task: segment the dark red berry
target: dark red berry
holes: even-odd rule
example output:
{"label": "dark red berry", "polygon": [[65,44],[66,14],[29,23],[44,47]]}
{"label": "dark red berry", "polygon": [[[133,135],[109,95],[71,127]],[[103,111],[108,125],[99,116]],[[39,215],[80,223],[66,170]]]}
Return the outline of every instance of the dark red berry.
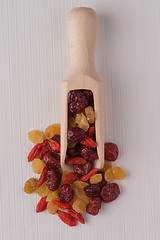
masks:
{"label": "dark red berry", "polygon": [[78,113],[82,112],[83,109],[88,106],[88,101],[84,93],[78,90],[73,90],[69,92],[69,97],[68,102],[70,111],[74,113]]}
{"label": "dark red berry", "polygon": [[80,154],[80,147],[77,143],[76,146],[73,148],[68,148],[67,150],[67,154],[71,157],[79,156]]}
{"label": "dark red berry", "polygon": [[114,183],[110,183],[106,184],[102,189],[101,192],[101,196],[104,202],[107,203],[108,203],[114,200],[119,196],[120,192],[120,190],[118,184]]}
{"label": "dark red berry", "polygon": [[51,191],[56,191],[54,190],[58,189],[59,186],[61,181],[61,177],[62,175],[58,168],[52,168],[48,169],[48,170],[45,176],[45,182],[47,186]]}
{"label": "dark red berry", "polygon": [[105,160],[111,161],[115,161],[117,159],[119,152],[117,145],[113,143],[109,142],[108,142],[106,143],[105,144],[105,149],[104,147],[105,151]]}
{"label": "dark red berry", "polygon": [[92,167],[92,162],[88,162],[84,165],[83,166],[85,173],[86,174],[88,174],[90,171]]}
{"label": "dark red berry", "polygon": [[86,186],[84,189],[85,193],[89,198],[94,197],[100,196],[100,192],[101,190],[100,186],[99,186],[96,184],[91,184],[93,185]]}
{"label": "dark red berry", "polygon": [[96,215],[98,214],[101,207],[101,199],[98,197],[95,197],[91,198],[91,199],[88,205],[87,206],[87,210],[86,208],[87,213],[88,213],[95,216]]}
{"label": "dark red berry", "polygon": [[94,105],[93,92],[90,90],[83,90],[84,93],[89,103],[89,105],[93,106]]}
{"label": "dark red berry", "polygon": [[72,128],[68,129],[68,140],[72,142],[79,142],[83,139],[85,135],[85,131],[83,129],[77,128]]}
{"label": "dark red berry", "polygon": [[92,148],[87,148],[89,147],[82,146],[80,149],[80,153],[83,157],[84,158],[88,161],[93,161],[97,159],[98,157],[96,150]]}
{"label": "dark red berry", "polygon": [[52,138],[52,140],[54,140],[58,142],[60,145],[60,135],[54,135]]}
{"label": "dark red berry", "polygon": [[64,203],[68,203],[73,199],[74,193],[74,192],[69,184],[63,184],[65,185],[61,185],[59,191],[60,189],[60,201]]}
{"label": "dark red berry", "polygon": [[82,165],[78,164],[74,164],[73,166],[74,172],[76,172],[82,175],[88,174],[91,169],[92,165],[91,162],[87,162],[86,164]]}
{"label": "dark red berry", "polygon": [[61,167],[60,164],[60,157],[57,153],[53,152],[48,152],[43,156],[43,160],[46,165],[50,167],[55,167],[59,168]]}

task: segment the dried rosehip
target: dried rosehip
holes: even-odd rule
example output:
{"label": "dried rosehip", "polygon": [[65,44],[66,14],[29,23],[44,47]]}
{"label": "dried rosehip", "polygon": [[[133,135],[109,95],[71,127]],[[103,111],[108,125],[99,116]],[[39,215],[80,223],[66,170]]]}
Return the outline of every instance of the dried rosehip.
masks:
{"label": "dried rosehip", "polygon": [[97,159],[98,157],[97,153],[94,149],[85,147],[86,146],[82,146],[80,149],[80,153],[82,156],[84,158],[88,161],[93,161]]}
{"label": "dried rosehip", "polygon": [[51,191],[56,191],[54,190],[58,189],[59,186],[61,181],[61,177],[62,175],[58,168],[52,168],[48,169],[48,170],[45,176],[45,182],[47,186],[50,190]]}
{"label": "dried rosehip", "polygon": [[52,138],[52,140],[54,140],[58,142],[60,145],[60,135],[54,135]]}
{"label": "dried rosehip", "polygon": [[57,153],[53,152],[48,152],[43,156],[43,160],[46,165],[50,167],[55,167],[59,168],[61,167],[60,164],[60,157]]}
{"label": "dried rosehip", "polygon": [[73,148],[68,148],[67,150],[67,154],[71,157],[79,156],[80,154],[80,147],[77,143],[76,146]]}
{"label": "dried rosehip", "polygon": [[66,159],[66,163],[67,165],[80,164],[86,164],[87,161],[85,161],[87,160],[81,157],[74,157],[72,158],[68,158]]}
{"label": "dried rosehip", "polygon": [[38,213],[44,211],[46,209],[47,205],[46,198],[48,197],[42,197],[38,203],[36,209],[37,214]]}
{"label": "dried rosehip", "polygon": [[87,206],[87,211],[86,209],[87,213],[88,213],[95,216],[96,215],[98,214],[101,207],[101,199],[98,197],[93,197],[90,201],[88,205]]}
{"label": "dried rosehip", "polygon": [[119,196],[120,192],[120,190],[118,184],[114,183],[108,183],[110,184],[106,184],[102,189],[101,192],[101,196],[104,202],[107,203],[108,203],[114,200]]}
{"label": "dried rosehip", "polygon": [[81,214],[76,212],[76,211],[72,209],[73,210],[69,210],[68,213],[81,223],[84,224],[85,224],[84,218],[83,218]]}
{"label": "dried rosehip", "polygon": [[68,129],[68,140],[72,142],[79,142],[83,139],[85,135],[85,131],[83,129],[77,128],[72,128]]}
{"label": "dried rosehip", "polygon": [[89,198],[93,197],[100,196],[100,194],[101,188],[96,184],[91,184],[93,185],[86,186],[84,189],[85,193]]}
{"label": "dried rosehip", "polygon": [[76,226],[76,222],[74,217],[69,214],[65,212],[63,212],[59,210],[57,210],[58,215],[61,220],[68,225],[72,227],[72,226]]}
{"label": "dried rosehip", "polygon": [[63,184],[65,185],[61,185],[60,188],[60,201],[64,203],[68,203],[73,199],[74,193],[74,192],[69,184]]}
{"label": "dried rosehip", "polygon": [[105,143],[104,150],[105,148],[105,160],[111,161],[115,161],[117,159],[119,152],[117,145],[113,143],[109,142]]}
{"label": "dried rosehip", "polygon": [[88,106],[88,101],[84,93],[78,90],[73,90],[69,92],[68,101],[70,111],[74,113],[78,113],[82,112],[83,109]]}
{"label": "dried rosehip", "polygon": [[70,173],[65,176],[63,181],[65,182],[63,183],[70,184],[71,184],[79,179],[81,175],[80,174],[75,172],[72,172]]}

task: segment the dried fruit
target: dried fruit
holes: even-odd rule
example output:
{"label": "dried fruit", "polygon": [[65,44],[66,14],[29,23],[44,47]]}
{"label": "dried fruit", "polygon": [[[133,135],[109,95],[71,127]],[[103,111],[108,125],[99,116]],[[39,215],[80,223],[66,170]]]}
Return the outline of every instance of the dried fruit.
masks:
{"label": "dried fruit", "polygon": [[80,178],[80,174],[75,172],[72,172],[68,174],[64,177],[64,183],[69,184],[71,184]]}
{"label": "dried fruit", "polygon": [[42,143],[44,141],[45,137],[44,133],[41,131],[37,130],[33,130],[28,133],[28,137],[31,142],[35,144],[40,143]]}
{"label": "dried fruit", "polygon": [[74,192],[75,195],[77,199],[81,199],[82,200],[87,204],[88,204],[90,200],[88,196],[87,197],[83,189],[77,188],[73,186]]}
{"label": "dried fruit", "polygon": [[72,205],[68,203],[62,203],[64,202],[54,200],[53,203],[57,206],[63,209],[72,209]]}
{"label": "dried fruit", "polygon": [[70,171],[65,171],[62,173],[61,184],[62,186],[64,183],[64,178],[68,173],[69,175]]}
{"label": "dried fruit", "polygon": [[80,164],[86,164],[87,161],[85,161],[87,160],[81,157],[74,157],[72,158],[68,158],[66,159],[66,163],[67,165]]}
{"label": "dried fruit", "polygon": [[28,162],[32,161],[34,159],[41,148],[41,144],[39,143],[37,144],[33,147],[29,153],[28,158]]}
{"label": "dried fruit", "polygon": [[119,179],[117,180],[121,180],[125,178],[126,177],[126,173],[125,172],[122,168],[118,167],[114,167],[112,170],[112,171],[114,178]]}
{"label": "dried fruit", "polygon": [[77,144],[77,142],[74,142],[68,141],[67,146],[68,149],[73,149]]}
{"label": "dried fruit", "polygon": [[95,148],[97,145],[97,143],[91,138],[86,134],[85,133],[84,139],[91,148]]}
{"label": "dried fruit", "polygon": [[86,210],[86,204],[83,200],[79,199],[78,199],[73,203],[72,208],[78,213],[84,213]]}
{"label": "dried fruit", "polygon": [[93,94],[94,93],[90,90],[83,90],[84,93],[89,103],[88,105],[94,105]]}
{"label": "dried fruit", "polygon": [[59,197],[59,190],[58,189],[52,192],[50,191],[48,195],[47,196],[46,202],[47,200],[47,202],[57,200],[58,202],[60,198]]}
{"label": "dried fruit", "polygon": [[105,160],[111,161],[115,161],[117,158],[119,153],[117,145],[113,143],[109,142],[105,143]]}
{"label": "dried fruit", "polygon": [[85,223],[84,219],[80,213],[78,213],[74,210],[69,210],[68,213],[81,223],[84,224],[85,224]]}
{"label": "dried fruit", "polygon": [[89,128],[87,132],[87,134],[90,138],[91,137],[94,135],[95,131],[95,127],[93,126]]}
{"label": "dried fruit", "polygon": [[71,117],[68,119],[68,128],[74,128],[78,127],[77,122],[76,124],[75,118]]}
{"label": "dried fruit", "polygon": [[102,188],[101,195],[102,198],[105,203],[108,203],[114,200],[119,196],[120,192],[120,190],[118,184],[114,183],[108,183],[107,185]]}
{"label": "dried fruit", "polygon": [[102,169],[98,171],[105,172],[107,169],[112,168],[112,163],[109,161],[105,160],[104,162],[104,166],[103,169]]}
{"label": "dried fruit", "polygon": [[90,125],[89,124],[86,117],[83,113],[79,113],[81,114],[76,114],[75,120],[78,125],[78,127],[84,130],[85,131],[87,131],[88,130]]}
{"label": "dried fruit", "polygon": [[46,165],[50,167],[55,167],[59,168],[61,167],[60,164],[60,157],[57,153],[53,152],[48,152],[43,156],[43,160]]}
{"label": "dried fruit", "polygon": [[89,106],[85,108],[85,112],[87,119],[87,121],[91,124],[95,122],[95,112],[93,111],[93,107]]}
{"label": "dried fruit", "polygon": [[86,186],[84,189],[85,193],[89,198],[93,197],[100,196],[100,192],[101,190],[100,186],[97,185],[99,184],[91,184],[93,185]]}
{"label": "dried fruit", "polygon": [[82,175],[84,175],[88,174],[91,169],[92,165],[91,162],[88,162],[84,165],[74,164],[73,167],[74,172],[76,172]]}
{"label": "dried fruit", "polygon": [[86,183],[88,182],[76,181],[72,184],[77,188],[83,189],[90,184]]}
{"label": "dried fruit", "polygon": [[47,206],[46,197],[42,197],[38,203],[36,209],[37,214],[38,213],[44,211],[45,210]]}
{"label": "dried fruit", "polygon": [[61,185],[59,191],[60,189],[60,201],[62,201],[64,203],[68,203],[73,199],[74,193],[74,192],[69,184],[63,184],[65,185]]}
{"label": "dried fruit", "polygon": [[81,144],[89,148],[90,148],[90,145],[84,140],[86,139],[82,139],[80,142]]}
{"label": "dried fruit", "polygon": [[54,190],[58,189],[59,186],[61,181],[61,177],[62,175],[58,168],[50,168],[52,169],[48,169],[48,170],[45,177],[45,182],[47,186],[50,190],[51,191],[56,191]]}
{"label": "dried fruit", "polygon": [[31,178],[25,182],[24,191],[25,192],[28,194],[30,194],[34,192],[36,190],[37,186],[37,180],[35,178]]}
{"label": "dried fruit", "polygon": [[50,200],[47,204],[47,208],[49,213],[54,215],[57,211],[58,210],[58,206],[56,205],[51,201]]}
{"label": "dried fruit", "polygon": [[58,134],[59,135],[54,135],[52,138],[53,140],[58,142],[60,145],[60,135]]}
{"label": "dried fruit", "polygon": [[58,142],[52,139],[51,138],[48,142],[51,149],[56,152],[60,152],[60,146]]}
{"label": "dried fruit", "polygon": [[67,153],[70,157],[74,157],[80,155],[80,147],[77,143],[76,146],[73,148],[69,148],[67,149]]}
{"label": "dried fruit", "polygon": [[95,174],[91,176],[90,181],[91,184],[96,184],[102,181],[102,174],[100,173],[96,174]]}
{"label": "dried fruit", "polygon": [[101,207],[101,199],[98,197],[93,197],[90,201],[88,205],[87,206],[87,211],[86,209],[87,213],[88,213],[94,216],[98,214]]}
{"label": "dried fruit", "polygon": [[79,142],[83,139],[85,135],[85,131],[83,129],[77,128],[72,128],[68,129],[68,140],[72,142]]}
{"label": "dried fruit", "polygon": [[47,165],[43,170],[38,181],[37,186],[39,187],[43,184],[45,177],[45,176],[47,172]]}
{"label": "dried fruit", "polygon": [[80,149],[80,153],[82,156],[84,158],[88,161],[93,161],[97,159],[98,158],[97,151],[96,153],[95,149],[86,147],[84,146],[83,145]]}
{"label": "dried fruit", "polygon": [[49,146],[46,146],[42,147],[42,148],[39,152],[37,156],[37,158],[42,159],[45,154],[46,153],[50,151],[50,147]]}
{"label": "dried fruit", "polygon": [[110,169],[107,169],[104,174],[104,177],[106,181],[110,183],[114,181],[114,178],[111,167]]}
{"label": "dried fruit", "polygon": [[83,168],[85,172],[85,174],[88,174],[90,171],[92,167],[92,162],[87,162],[84,166],[83,164]]}
{"label": "dried fruit", "polygon": [[97,173],[98,169],[96,168],[92,170],[87,174],[81,177],[80,181],[83,181],[84,182],[88,180],[92,175]]}
{"label": "dried fruit", "polygon": [[78,113],[82,112],[83,109],[88,106],[88,101],[84,93],[78,90],[73,90],[69,92],[68,101],[70,111],[74,113]]}
{"label": "dried fruit", "polygon": [[58,215],[61,220],[68,225],[72,227],[72,226],[76,226],[76,222],[74,217],[73,217],[69,214],[65,212],[63,212],[59,210],[57,210]]}
{"label": "dried fruit", "polygon": [[49,126],[45,129],[45,135],[47,139],[49,139],[53,138],[54,135],[59,135],[60,133],[60,124],[53,124]]}
{"label": "dried fruit", "polygon": [[44,183],[39,187],[37,189],[37,194],[42,197],[46,197],[49,193],[50,191],[46,184]]}
{"label": "dried fruit", "polygon": [[44,169],[44,165],[42,161],[40,159],[36,158],[34,158],[34,160],[32,162],[32,169],[34,173],[38,174],[42,173],[43,169]]}

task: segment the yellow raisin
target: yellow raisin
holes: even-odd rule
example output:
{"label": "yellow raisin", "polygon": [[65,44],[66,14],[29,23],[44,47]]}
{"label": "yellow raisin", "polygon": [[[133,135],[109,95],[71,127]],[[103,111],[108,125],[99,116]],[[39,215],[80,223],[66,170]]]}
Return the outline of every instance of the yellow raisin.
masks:
{"label": "yellow raisin", "polygon": [[40,143],[42,143],[44,141],[45,137],[44,133],[41,131],[37,130],[33,130],[28,133],[28,137],[31,142],[35,144]]}
{"label": "yellow raisin", "polygon": [[76,114],[76,116],[75,120],[78,125],[78,127],[84,130],[85,131],[87,131],[88,130],[90,125],[89,124],[87,120],[87,119],[83,113],[79,113],[81,114]]}
{"label": "yellow raisin", "polygon": [[60,200],[59,195],[59,190],[58,189],[52,192],[50,191],[48,195],[47,196],[46,202],[47,200],[47,202],[57,200],[55,201],[59,201]]}
{"label": "yellow raisin", "polygon": [[106,181],[110,183],[114,181],[114,178],[111,167],[110,169],[107,169],[104,174],[104,177]]}
{"label": "yellow raisin", "polygon": [[102,181],[102,174],[100,173],[96,174],[95,174],[91,176],[90,181],[91,184],[96,184]]}
{"label": "yellow raisin", "polygon": [[78,213],[84,213],[86,210],[86,204],[83,200],[79,199],[78,199],[73,203],[72,208]]}
{"label": "yellow raisin", "polygon": [[107,169],[112,168],[112,165],[110,161],[105,160],[104,162],[104,166],[103,169],[102,169],[98,171],[105,172]]}
{"label": "yellow raisin", "polygon": [[32,169],[34,173],[38,174],[42,173],[43,169],[44,169],[44,165],[42,161],[40,159],[36,158],[34,158],[34,160],[32,162]]}
{"label": "yellow raisin", "polygon": [[61,185],[65,184],[64,181],[63,181],[65,176],[71,172],[69,171],[65,171],[62,173],[61,184]]}
{"label": "yellow raisin", "polygon": [[114,167],[112,170],[112,171],[114,178],[118,179],[116,180],[121,180],[125,178],[126,177],[126,173],[125,172],[122,168],[118,167]]}
{"label": "yellow raisin", "polygon": [[51,139],[54,135],[60,135],[60,124],[53,124],[49,126],[45,129],[45,135],[47,139]]}
{"label": "yellow raisin", "polygon": [[70,117],[68,121],[68,126],[69,128],[73,128],[78,127],[77,122],[76,124],[75,118],[71,117]]}
{"label": "yellow raisin", "polygon": [[50,192],[50,191],[45,182],[41,185],[41,186],[37,188],[37,194],[42,197],[46,197]]}
{"label": "yellow raisin", "polygon": [[69,202],[72,206],[73,204],[77,199],[77,195],[76,197],[75,193],[73,199]]}
{"label": "yellow raisin", "polygon": [[38,182],[35,178],[31,178],[25,182],[24,191],[25,192],[28,194],[34,193],[33,192],[36,190],[37,186],[37,182]]}
{"label": "yellow raisin", "polygon": [[50,200],[47,204],[47,208],[49,213],[54,215],[57,211],[58,210],[58,206],[57,206],[51,201]]}
{"label": "yellow raisin", "polygon": [[76,181],[72,184],[77,188],[84,189],[85,187],[89,185],[89,183],[88,182]]}
{"label": "yellow raisin", "polygon": [[87,197],[83,189],[80,189],[73,186],[74,193],[76,197],[82,200],[87,204],[88,204],[90,200],[89,197]]}
{"label": "yellow raisin", "polygon": [[93,107],[89,106],[85,108],[85,112],[88,122],[92,124],[95,122],[95,112],[93,111]]}

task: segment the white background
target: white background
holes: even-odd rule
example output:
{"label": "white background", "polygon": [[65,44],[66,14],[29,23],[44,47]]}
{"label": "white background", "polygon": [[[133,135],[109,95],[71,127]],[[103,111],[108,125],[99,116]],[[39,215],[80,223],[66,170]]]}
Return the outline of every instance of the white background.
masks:
{"label": "white background", "polygon": [[[40,0],[0,0],[0,88],[1,92],[0,101],[0,162],[0,240],[33,240],[56,239],[61,240],[82,239],[133,240],[158,240],[160,235],[160,103],[159,99],[160,91],[160,0],[154,0]],[[69,61],[65,22],[67,13],[73,8],[79,6],[88,6],[95,9],[99,18],[99,27],[96,54],[96,60],[97,70],[101,79],[105,82],[105,140],[117,143],[120,149],[120,156],[115,165],[123,167],[127,173],[128,177],[120,182],[121,194],[118,200],[103,206],[99,215],[95,217],[85,214],[86,224],[71,228],[62,223],[57,216],[52,216],[46,212],[39,214],[35,214],[35,207],[39,198],[34,194],[28,195],[23,192],[23,187],[26,180],[34,175],[27,160],[27,154],[32,145],[27,138],[27,132],[32,129],[44,130],[47,125],[60,121],[59,113],[60,103],[59,99],[60,83],[65,76]]]}

